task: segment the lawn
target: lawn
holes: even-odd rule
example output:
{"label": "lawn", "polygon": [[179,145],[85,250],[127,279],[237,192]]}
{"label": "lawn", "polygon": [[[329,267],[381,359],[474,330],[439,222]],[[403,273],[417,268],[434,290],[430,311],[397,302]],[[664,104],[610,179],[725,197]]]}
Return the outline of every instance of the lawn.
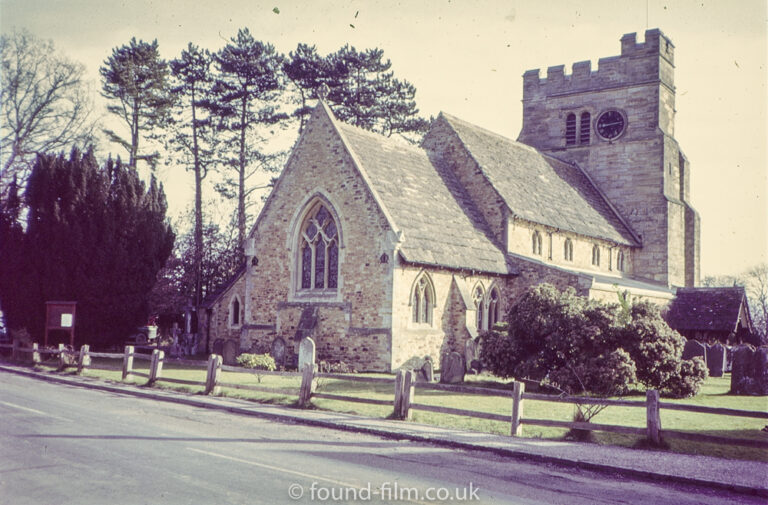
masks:
{"label": "lawn", "polygon": [[[766,420],[661,409],[662,429],[685,431],[727,437],[760,440],[768,440],[768,433],[760,431],[767,424]],[[221,395],[262,402],[293,406],[296,402],[301,378],[297,376],[254,375],[246,373],[222,372],[220,382],[292,390],[297,391],[295,396],[222,387]],[[729,395],[730,375],[719,378],[709,378],[700,393],[694,398],[679,400],[661,398],[663,402],[667,402],[755,411],[768,411],[768,397],[740,396]],[[508,415],[511,411],[512,398],[496,396],[481,396],[417,388],[412,402]],[[394,384],[365,383],[339,379],[318,378],[317,392],[389,401],[393,400]],[[510,423],[414,410],[411,417],[414,422],[500,434],[509,434]],[[755,448],[675,440],[669,440],[670,450],[683,453],[702,454],[727,458],[768,461],[768,450]],[[573,419],[574,405],[570,404],[532,400],[524,400],[524,418],[569,421]],[[591,420],[596,423],[645,428],[646,413],[644,408],[610,406]],[[384,418],[392,415],[392,407],[315,398],[311,401],[314,408]],[[163,377],[204,382],[206,369],[166,362],[162,372]],[[120,360],[94,359],[93,366],[101,367],[84,370],[83,375],[116,381],[121,381]],[[595,443],[634,447],[642,437],[604,432],[593,432]],[[562,439],[567,429],[523,425],[523,436],[533,438]],[[486,374],[476,376],[467,376],[465,384],[511,390],[511,383]],[[182,385],[164,381],[160,379],[156,386],[194,393],[202,393],[203,386]],[[149,361],[134,360],[134,370],[148,373]],[[626,399],[644,402],[645,395],[639,393]],[[133,383],[146,384],[146,379],[134,376]],[[386,374],[362,374],[366,376],[394,378]]]}

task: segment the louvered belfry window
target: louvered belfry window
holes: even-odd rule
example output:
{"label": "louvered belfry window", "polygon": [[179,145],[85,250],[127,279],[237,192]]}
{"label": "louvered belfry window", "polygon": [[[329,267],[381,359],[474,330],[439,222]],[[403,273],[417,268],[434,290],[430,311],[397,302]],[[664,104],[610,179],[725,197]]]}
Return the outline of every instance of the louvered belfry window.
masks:
{"label": "louvered belfry window", "polygon": [[567,115],[566,122],[566,131],[565,135],[566,139],[566,146],[575,145],[577,140],[576,133],[576,115],[572,113]]}
{"label": "louvered belfry window", "polygon": [[591,116],[589,112],[583,112],[580,118],[579,141],[582,145],[590,143],[590,136]]}

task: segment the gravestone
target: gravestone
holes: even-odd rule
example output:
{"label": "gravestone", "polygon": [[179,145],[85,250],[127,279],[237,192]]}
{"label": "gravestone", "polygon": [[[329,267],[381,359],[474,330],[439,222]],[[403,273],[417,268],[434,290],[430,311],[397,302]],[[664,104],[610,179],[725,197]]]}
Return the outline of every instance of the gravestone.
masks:
{"label": "gravestone", "polygon": [[222,351],[221,353],[224,365],[235,365],[238,352],[238,344],[233,340],[227,340],[223,345]]}
{"label": "gravestone", "polygon": [[276,337],[273,341],[271,345],[271,349],[270,353],[275,362],[276,366],[280,367],[285,366],[286,350],[286,342],[280,337]]}
{"label": "gravestone", "polygon": [[694,339],[690,339],[686,341],[682,356],[682,360],[689,360],[694,357],[699,356],[706,362],[706,346],[702,343]]}
{"label": "gravestone", "polygon": [[222,354],[224,342],[223,339],[217,339],[213,344],[212,350],[212,354],[220,355]]}
{"label": "gravestone", "polygon": [[464,357],[459,353],[454,351],[443,356],[441,367],[441,375],[440,382],[450,384],[463,382],[465,377],[466,367]]}
{"label": "gravestone", "polygon": [[315,356],[316,348],[315,343],[310,337],[306,337],[301,340],[299,349],[298,366],[299,371],[303,370],[304,366],[308,364],[311,366],[313,366],[315,362]]}
{"label": "gravestone", "polygon": [[431,358],[426,357],[422,365],[418,371],[417,376],[417,380],[421,382],[425,382],[429,383],[434,381],[434,367]]}
{"label": "gravestone", "polygon": [[465,361],[468,371],[471,370],[471,364],[479,358],[479,346],[477,340],[473,339],[469,339],[465,345]]}
{"label": "gravestone", "polygon": [[754,348],[748,345],[740,345],[733,348],[733,360],[731,376],[731,393],[745,395],[752,394],[756,390],[754,377],[755,373],[753,365],[755,352]]}
{"label": "gravestone", "polygon": [[727,346],[726,349],[726,362],[725,369],[724,371],[728,373],[732,371],[733,359],[733,353],[734,347],[732,346]]}
{"label": "gravestone", "polygon": [[709,370],[709,375],[713,377],[722,377],[726,366],[726,347],[719,343],[712,345],[707,345],[706,354],[706,360]]}
{"label": "gravestone", "polygon": [[760,346],[755,352],[753,360],[754,361],[755,377],[757,384],[757,394],[762,395],[768,395],[768,347],[764,346]]}

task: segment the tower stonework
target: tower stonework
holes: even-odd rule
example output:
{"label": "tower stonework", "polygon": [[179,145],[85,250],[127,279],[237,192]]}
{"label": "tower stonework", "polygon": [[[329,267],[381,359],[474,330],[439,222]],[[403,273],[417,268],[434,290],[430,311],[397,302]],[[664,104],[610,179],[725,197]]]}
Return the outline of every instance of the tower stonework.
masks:
{"label": "tower stonework", "polygon": [[634,276],[673,286],[696,286],[699,280],[699,216],[690,203],[690,165],[674,137],[675,95],[674,78],[674,46],[664,34],[656,29],[645,31],[645,41],[639,44],[634,33],[621,37],[621,55],[599,59],[598,70],[592,70],[590,61],[574,63],[570,74],[566,74],[563,65],[549,67],[545,78],[541,78],[539,69],[527,71],[523,77],[523,125],[518,140],[561,159],[577,163],[591,178],[638,234],[643,245],[632,253]]}

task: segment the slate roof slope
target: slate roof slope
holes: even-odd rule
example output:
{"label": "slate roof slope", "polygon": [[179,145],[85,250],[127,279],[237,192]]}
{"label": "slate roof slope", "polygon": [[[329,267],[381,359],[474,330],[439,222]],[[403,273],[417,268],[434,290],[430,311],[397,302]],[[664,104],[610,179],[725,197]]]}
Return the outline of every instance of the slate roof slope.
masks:
{"label": "slate roof slope", "polygon": [[468,151],[515,215],[525,220],[592,237],[605,239],[620,244],[634,246],[640,245],[630,230],[583,171],[578,167],[541,153],[533,148],[441,112],[443,117],[454,130]]}
{"label": "slate roof slope", "polygon": [[232,276],[205,297],[201,302],[201,306],[209,308],[213,306],[239,279],[246,271],[246,264],[244,261],[232,275]]}
{"label": "slate roof slope", "polygon": [[500,246],[493,243],[488,227],[463,188],[451,173],[439,173],[423,149],[336,121],[336,125],[367,176],[382,204],[405,236],[399,252],[407,262],[503,274],[512,273]]}
{"label": "slate roof slope", "polygon": [[[746,297],[745,288],[736,287],[700,288],[679,288],[675,299],[670,306],[666,318],[669,325],[673,328],[680,330],[706,330],[731,332],[736,331],[743,303],[746,303]],[[751,322],[745,321],[744,325],[750,328]]]}

